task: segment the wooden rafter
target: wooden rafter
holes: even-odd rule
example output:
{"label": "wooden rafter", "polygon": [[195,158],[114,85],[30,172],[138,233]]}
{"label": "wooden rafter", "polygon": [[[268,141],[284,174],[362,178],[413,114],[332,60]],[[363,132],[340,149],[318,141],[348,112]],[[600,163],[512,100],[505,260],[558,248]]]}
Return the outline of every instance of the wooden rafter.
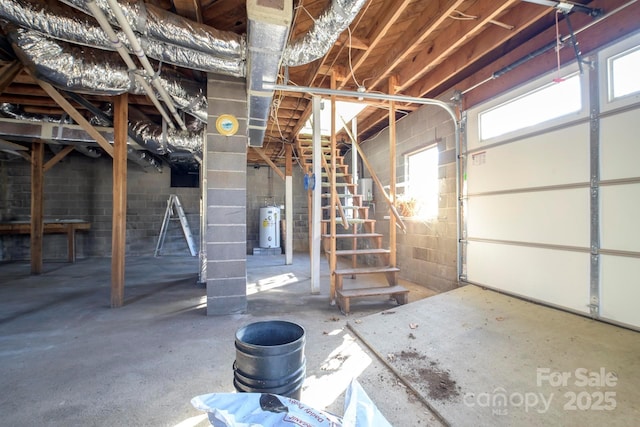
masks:
{"label": "wooden rafter", "polygon": [[47,83],[40,80],[36,80],[39,85],[66,111],[91,137],[95,139],[102,149],[106,151],[109,155],[113,157],[113,148],[109,142],[77,111],[54,87]]}
{"label": "wooden rafter", "polygon": [[23,67],[22,63],[17,60],[3,67],[0,71],[0,94],[2,94],[7,87],[12,83],[18,74],[22,71]]}
{"label": "wooden rafter", "polygon": [[[414,82],[413,86],[403,92],[409,96],[420,97],[430,93],[458,73],[480,60],[486,52],[498,48],[501,44],[506,42],[513,36],[512,32],[508,31],[501,27],[491,26],[478,35],[462,49],[459,50],[447,57],[446,61],[440,63],[438,67]],[[533,25],[544,16],[548,14],[547,10],[537,5],[523,2],[521,6],[506,13],[502,19],[519,31],[523,31]]]}
{"label": "wooden rafter", "polygon": [[285,179],[285,175],[279,168],[265,153],[261,148],[256,147],[252,147],[253,151],[257,153],[276,173],[280,178]]}
{"label": "wooden rafter", "polygon": [[200,1],[196,0],[172,0],[175,9],[178,14],[199,23],[203,23],[203,18],[201,6]]}
{"label": "wooden rafter", "polygon": [[[375,69],[379,70],[376,75],[371,78],[370,88],[375,88],[387,78],[396,68],[400,63],[406,60],[416,47],[436,31],[462,3],[464,3],[464,0],[447,0],[444,4],[440,6],[440,10],[430,19],[426,21],[419,19],[414,20],[410,28],[406,29],[408,34],[414,34],[413,38],[409,41],[397,44],[397,49],[391,49],[378,63]],[[429,1],[429,5],[433,4]]]}
{"label": "wooden rafter", "polygon": [[52,167],[65,157],[72,151],[76,148],[72,145],[69,145],[65,147],[52,158],[44,164],[43,171],[45,172],[52,168]]}
{"label": "wooden rafter", "polygon": [[[493,0],[484,0],[475,3],[469,13],[478,16],[479,19],[459,21],[454,21],[446,31],[439,34],[432,42],[433,49],[426,49],[419,52],[409,64],[398,71],[398,91],[402,91],[411,85],[421,77],[442,63],[454,52],[463,45],[468,42],[478,33],[486,29],[488,24],[508,8],[521,0],[507,0],[500,2]],[[509,32],[503,28],[503,32]]]}
{"label": "wooden rafter", "polygon": [[[513,36],[511,32],[501,27],[488,26],[463,48],[458,47],[454,50],[446,47],[446,40],[440,40],[434,43],[435,49],[430,53],[431,59],[421,58],[419,54],[413,65],[403,68],[399,76],[399,89],[409,96],[420,97],[428,95],[461,69],[468,66],[481,59],[484,54],[500,45]],[[523,4],[522,6],[507,13],[502,19],[511,24],[520,31],[524,30],[548,13],[548,10],[533,4]],[[359,123],[359,130],[365,134],[387,120],[387,115],[382,112],[374,112]],[[485,2],[477,6],[484,8],[482,13],[476,13],[485,20],[484,26],[502,12],[502,5],[491,2]],[[466,27],[453,24],[451,30],[457,29],[458,34],[462,34]],[[404,70],[413,69],[414,77]],[[475,25],[476,33],[484,27]],[[423,68],[416,68],[414,64],[420,64]],[[500,13],[495,8],[501,8]],[[419,78],[413,78],[418,75],[422,76]]]}
{"label": "wooden rafter", "polygon": [[[357,53],[352,60],[352,67],[354,74],[364,64],[370,54],[384,38],[388,32],[406,9],[411,2],[411,0],[394,0],[389,6],[380,20],[380,23],[371,29],[367,37],[369,41],[369,49],[362,52]],[[338,86],[341,90],[344,86],[345,82],[343,82]]]}

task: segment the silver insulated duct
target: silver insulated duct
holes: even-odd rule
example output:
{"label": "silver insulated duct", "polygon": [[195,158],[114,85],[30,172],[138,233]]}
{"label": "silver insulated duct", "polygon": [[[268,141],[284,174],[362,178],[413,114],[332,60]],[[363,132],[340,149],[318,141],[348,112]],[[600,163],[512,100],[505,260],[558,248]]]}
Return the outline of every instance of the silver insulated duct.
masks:
{"label": "silver insulated duct", "polygon": [[267,2],[263,0],[247,0],[248,28],[248,44],[247,85],[249,110],[248,137],[250,146],[262,146],[269,116],[270,107],[274,89],[265,89],[263,84],[276,84],[283,52],[287,41],[292,19],[292,0],[278,0]]}
{"label": "silver insulated duct", "polygon": [[314,21],[314,25],[306,34],[291,42],[287,47],[284,53],[283,64],[290,66],[298,66],[306,64],[323,57],[334,44],[342,32],[348,27],[358,14],[367,0],[332,0],[330,6]]}
{"label": "silver insulated duct", "polygon": [[[153,39],[175,45],[187,47],[225,57],[245,58],[245,44],[242,36],[231,32],[223,31],[190,20],[139,0],[119,0],[118,3],[132,28],[137,32],[148,36]],[[106,0],[96,0],[97,5],[101,8],[113,26],[118,24],[117,20]],[[64,3],[90,14],[85,0],[62,0]]]}
{"label": "silver insulated duct", "polygon": [[[19,28],[9,32],[8,36],[22,62],[40,78],[62,89],[80,93],[111,95],[116,95],[128,92],[132,94],[144,94],[143,88],[137,84],[117,53],[78,46],[45,37],[36,32]],[[163,69],[159,75],[163,85],[177,106],[203,122],[207,122],[207,100],[202,86],[168,69]]]}
{"label": "silver insulated duct", "polygon": [[[234,33],[224,32],[188,21],[170,13],[150,6],[139,9],[145,11],[151,7],[155,33],[146,32],[139,36],[141,45],[148,56],[162,62],[202,71],[239,77],[245,77],[245,58],[246,54],[245,39]],[[84,2],[68,2],[80,8],[82,12],[55,4],[50,5],[41,0],[1,0],[0,5],[0,17],[15,25],[42,33],[52,38],[76,44],[107,50],[115,50],[112,42],[94,19],[86,14],[86,6]],[[166,36],[153,38],[158,31],[158,22],[165,18],[171,25],[171,32]],[[129,52],[134,52],[127,37],[120,31],[116,36]],[[146,29],[149,25],[138,24],[136,28]],[[194,37],[184,36],[194,30]]]}

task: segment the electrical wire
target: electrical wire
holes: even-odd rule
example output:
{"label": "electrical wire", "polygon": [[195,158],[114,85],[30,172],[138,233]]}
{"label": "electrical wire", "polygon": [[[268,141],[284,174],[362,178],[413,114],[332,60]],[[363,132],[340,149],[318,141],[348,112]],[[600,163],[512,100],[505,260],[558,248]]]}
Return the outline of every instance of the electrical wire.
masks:
{"label": "electrical wire", "polygon": [[352,65],[352,35],[350,27],[347,27],[349,37],[348,56],[348,61],[351,74],[352,78],[354,82],[358,88],[361,87],[356,78],[354,72]]}

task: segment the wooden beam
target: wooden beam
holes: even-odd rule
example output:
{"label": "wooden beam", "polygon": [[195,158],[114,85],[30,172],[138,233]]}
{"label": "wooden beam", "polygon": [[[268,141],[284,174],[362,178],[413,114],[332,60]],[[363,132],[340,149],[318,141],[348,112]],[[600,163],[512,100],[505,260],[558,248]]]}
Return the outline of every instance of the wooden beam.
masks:
{"label": "wooden beam", "polygon": [[[398,90],[402,91],[411,85],[421,77],[441,64],[453,53],[479,33],[486,30],[487,25],[508,8],[512,7],[514,3],[518,3],[522,0],[507,0],[499,2],[492,0],[476,1],[465,13],[479,17],[475,20],[456,20],[444,31],[439,34],[431,43],[432,49],[422,49],[413,57],[411,62],[398,71]],[[488,48],[481,47],[486,52]],[[504,28],[503,32],[509,34]]]}
{"label": "wooden beam", "polygon": [[178,14],[198,23],[202,23],[203,21],[202,11],[200,1],[196,0],[173,0],[172,2],[174,6],[177,13]]}
{"label": "wooden beam", "polygon": [[388,76],[401,62],[405,61],[418,45],[439,29],[439,28],[460,5],[464,3],[464,0],[448,0],[440,2],[424,2],[428,5],[420,16],[431,17],[431,19],[424,20],[419,17],[413,21],[410,28],[406,29],[406,34],[416,34],[412,39],[402,43],[398,43],[391,49],[379,60],[375,69],[379,70],[376,76],[373,76],[368,86],[373,89],[379,84],[383,82]]}
{"label": "wooden beam", "polygon": [[37,82],[49,96],[53,99],[70,115],[91,137],[95,139],[102,149],[106,151],[110,156],[114,157],[114,150],[110,143],[86,120],[83,115],[68,102],[54,87],[47,83],[36,78]]}
{"label": "wooden beam", "polygon": [[[369,41],[369,47],[367,50],[357,53],[352,60],[352,67],[354,74],[366,61],[370,54],[384,38],[388,32],[396,22],[411,2],[411,0],[394,0],[388,6],[384,15],[379,19],[378,24],[371,29],[367,38]],[[346,85],[346,80],[339,85],[340,90]]]}
{"label": "wooden beam", "polygon": [[284,174],[278,167],[264,152],[261,148],[257,147],[251,147],[280,177],[284,180],[285,179],[285,175]]}
{"label": "wooden beam", "polygon": [[[330,134],[331,141],[330,146],[331,154],[330,173],[329,177],[330,181],[330,229],[329,233],[330,237],[330,252],[329,256],[330,270],[330,298],[331,302],[335,301],[336,295],[336,278],[335,271],[337,267],[336,240],[337,227],[336,224],[336,209],[338,200],[336,186],[336,180],[337,164],[336,153],[337,149],[336,132],[337,123],[336,98],[334,94],[330,98],[331,111]],[[331,89],[337,89],[337,84],[335,75],[331,75]]]}
{"label": "wooden beam", "polygon": [[293,264],[293,179],[292,175],[293,171],[292,144],[286,144],[285,147],[285,264],[289,265]]}
{"label": "wooden beam", "polygon": [[549,13],[547,9],[542,8],[538,5],[523,2],[517,7],[513,8],[500,18],[514,27],[514,31],[508,31],[503,28],[492,26],[484,30],[462,48],[451,54],[434,69],[415,81],[412,86],[402,92],[407,95],[415,97],[429,96],[433,97],[438,95],[435,91],[450,80],[452,76],[457,75],[484,58],[487,53],[499,48],[503,44],[508,42],[516,33],[526,31],[542,18]]}
{"label": "wooden beam", "polygon": [[0,71],[0,94],[2,94],[7,87],[12,83],[17,75],[22,71],[23,67],[22,62],[16,60],[11,63],[3,67]]}
{"label": "wooden beam", "polygon": [[367,40],[362,39],[355,36],[352,33],[351,37],[348,32],[341,35],[336,42],[337,45],[345,45],[349,48],[349,44],[352,49],[365,50],[369,49],[370,45]]}
{"label": "wooden beam", "polygon": [[292,156],[292,144],[286,144],[285,147],[285,176],[292,176],[293,167]]}
{"label": "wooden beam", "polygon": [[28,148],[19,144],[14,143],[3,139],[0,139],[0,150],[21,151],[28,151]]}
{"label": "wooden beam", "polygon": [[67,145],[44,165],[43,170],[45,172],[52,168],[52,167],[65,157],[72,151],[76,148],[72,145]]}
{"label": "wooden beam", "polygon": [[[397,163],[396,156],[396,118],[395,101],[390,101],[389,106],[388,118],[389,124],[389,151],[390,173],[390,198],[393,205],[397,203],[396,190],[396,180],[397,172],[396,167]],[[396,250],[396,219],[394,215],[390,214],[389,225],[389,242],[390,246],[389,267],[397,267]],[[396,92],[397,80],[395,76],[390,76],[388,82],[388,93],[393,96]]]}
{"label": "wooden beam", "polygon": [[114,143],[113,166],[113,202],[112,225],[112,269],[111,292],[111,308],[121,307],[124,303],[125,267],[126,227],[127,185],[127,161],[128,95],[124,94],[115,97],[114,108]]}
{"label": "wooden beam", "polygon": [[44,157],[44,142],[33,142],[31,153],[31,220],[30,241],[31,263],[31,274],[41,274],[43,267],[43,244],[44,222],[44,173],[43,169]]}

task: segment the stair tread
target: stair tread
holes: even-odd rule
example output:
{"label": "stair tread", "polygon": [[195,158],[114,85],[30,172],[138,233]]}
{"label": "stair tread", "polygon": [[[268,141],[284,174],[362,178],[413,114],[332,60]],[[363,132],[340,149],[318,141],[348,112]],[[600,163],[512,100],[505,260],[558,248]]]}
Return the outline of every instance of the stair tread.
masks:
{"label": "stair tread", "polygon": [[[349,183],[336,182],[336,187],[355,187],[355,184]],[[327,182],[322,182],[322,187],[330,187],[331,185],[331,183]]]}
{"label": "stair tread", "polygon": [[[352,218],[348,218],[347,220],[349,224],[360,224],[368,222],[374,222],[377,220],[373,219],[368,219]],[[323,223],[328,223],[332,220],[328,219],[324,219],[320,221]],[[339,221],[337,217],[336,218],[336,222],[338,222]]]}
{"label": "stair tread", "polygon": [[[342,234],[336,234],[336,238],[362,238],[383,237],[383,234],[377,233],[363,233],[353,234],[347,233],[349,234],[344,234],[340,233]],[[323,233],[322,238],[328,238],[332,236],[329,234],[324,234]]]}
{"label": "stair tread", "polygon": [[[370,254],[390,254],[390,249],[369,248],[367,249],[360,249],[352,250],[354,249],[340,250],[336,250],[336,256],[347,255]],[[327,251],[325,252],[329,253],[332,251]]]}
{"label": "stair tread", "polygon": [[[340,193],[335,196],[340,197],[357,197],[361,198],[362,196],[363,195],[353,194],[342,194]],[[322,193],[321,197],[322,196],[324,198],[328,198],[332,195],[329,193]]]}
{"label": "stair tread", "polygon": [[362,288],[344,289],[336,290],[337,293],[343,297],[360,297],[382,295],[402,293],[408,293],[409,290],[399,285],[393,286],[384,286],[378,287]]}
{"label": "stair tread", "polygon": [[336,269],[334,273],[337,275],[372,274],[381,273],[398,272],[401,270],[396,267],[360,267],[356,268],[352,268]]}
{"label": "stair tread", "polygon": [[[369,207],[367,206],[342,206],[343,209],[369,209]],[[328,206],[322,206],[322,209],[326,210],[330,209],[330,206],[326,205]]]}

